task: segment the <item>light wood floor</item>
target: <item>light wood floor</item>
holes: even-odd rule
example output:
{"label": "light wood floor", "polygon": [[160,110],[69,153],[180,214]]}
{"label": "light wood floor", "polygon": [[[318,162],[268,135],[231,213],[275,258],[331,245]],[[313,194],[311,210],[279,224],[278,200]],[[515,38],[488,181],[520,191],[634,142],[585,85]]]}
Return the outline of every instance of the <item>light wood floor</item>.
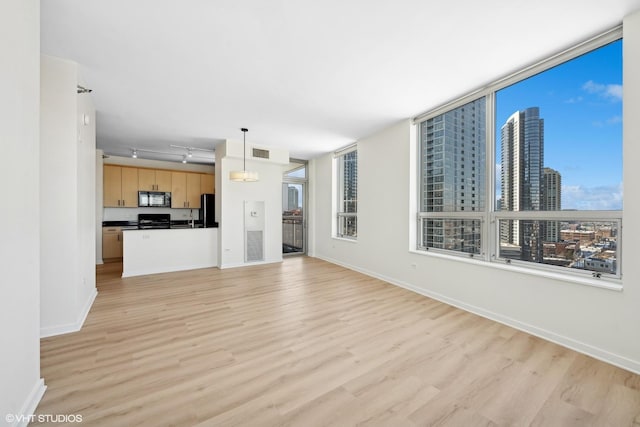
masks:
{"label": "light wood floor", "polygon": [[40,414],[82,414],[84,426],[234,426],[350,426],[354,425],[407,426],[640,426],[640,377],[551,343],[341,267],[308,257],[295,257],[278,264],[225,270],[209,269],[122,279],[118,277],[120,264],[107,265],[98,271],[98,296],[81,332],[41,340],[41,370],[48,389],[36,413]]}

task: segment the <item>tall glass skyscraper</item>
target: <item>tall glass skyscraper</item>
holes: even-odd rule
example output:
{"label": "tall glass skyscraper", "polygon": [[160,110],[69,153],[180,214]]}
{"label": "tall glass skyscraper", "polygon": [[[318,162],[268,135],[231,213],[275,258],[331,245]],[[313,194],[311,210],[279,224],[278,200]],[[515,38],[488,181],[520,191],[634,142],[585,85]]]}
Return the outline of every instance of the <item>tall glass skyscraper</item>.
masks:
{"label": "tall glass skyscraper", "polygon": [[357,151],[353,151],[344,155],[344,160],[342,174],[343,172],[343,178],[342,182],[343,186],[342,190],[343,192],[343,200],[344,205],[342,208],[342,212],[349,213],[353,213],[357,212]]}
{"label": "tall glass skyscraper", "polygon": [[[531,107],[522,111],[518,111],[512,114],[501,128],[501,153],[502,157],[501,182],[501,209],[508,211],[536,211],[543,210],[544,127],[544,121],[540,116],[539,107]],[[513,220],[501,222],[500,230],[501,243],[505,243],[520,246],[522,259],[530,261],[542,262],[543,248],[542,244],[545,237],[544,222],[538,221],[524,221]]]}
{"label": "tall glass skyscraper", "polygon": [[422,183],[421,212],[442,212],[443,216],[426,219],[422,232],[424,246],[472,253],[480,253],[481,222],[476,220],[446,218],[446,213],[483,211],[485,202],[485,118],[486,102],[484,97],[421,123],[421,145]]}
{"label": "tall glass skyscraper", "polygon": [[[542,209],[548,211],[554,211],[561,210],[561,176],[559,172],[546,166],[543,170],[543,205]],[[559,242],[559,225],[558,221],[547,221],[545,239],[546,242]]]}
{"label": "tall glass skyscraper", "polygon": [[295,210],[299,208],[299,192],[297,188],[290,185],[287,189],[288,192],[287,197],[287,209],[291,211]]}

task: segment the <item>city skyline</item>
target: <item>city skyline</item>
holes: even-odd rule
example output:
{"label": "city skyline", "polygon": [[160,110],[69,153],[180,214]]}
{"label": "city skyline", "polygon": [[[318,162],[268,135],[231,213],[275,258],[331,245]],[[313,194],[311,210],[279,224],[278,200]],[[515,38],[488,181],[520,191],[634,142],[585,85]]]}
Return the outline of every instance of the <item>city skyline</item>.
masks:
{"label": "city skyline", "polygon": [[[517,219],[505,219],[499,221],[500,245],[500,255],[506,258],[587,270],[603,273],[617,274],[617,228],[611,223],[602,222],[598,225],[594,222],[569,221]],[[501,166],[501,190],[500,209],[504,211],[520,212],[535,211],[554,211],[561,210],[563,202],[562,191],[562,175],[557,171],[546,166],[545,153],[545,119],[541,117],[540,110],[536,105],[514,112],[500,128]]]}
{"label": "city skyline", "polygon": [[[562,175],[562,209],[597,210],[618,210],[622,209],[622,41],[618,41],[496,92],[496,153],[500,153],[500,128],[515,111],[520,111],[534,105],[540,108],[540,115],[545,117],[545,167],[551,167]],[[501,159],[496,157],[497,173],[497,184],[500,178]],[[496,199],[500,198],[502,188],[496,185]]]}

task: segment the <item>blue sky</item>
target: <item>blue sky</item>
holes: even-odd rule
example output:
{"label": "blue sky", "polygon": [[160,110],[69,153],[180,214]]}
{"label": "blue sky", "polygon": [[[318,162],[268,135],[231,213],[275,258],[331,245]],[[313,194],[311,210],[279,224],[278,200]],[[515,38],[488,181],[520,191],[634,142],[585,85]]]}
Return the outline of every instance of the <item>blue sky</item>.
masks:
{"label": "blue sky", "polygon": [[500,129],[509,116],[516,111],[536,106],[540,108],[540,116],[544,119],[545,133],[545,166],[559,171],[562,177],[562,208],[586,210],[617,210],[622,208],[622,41],[618,41],[499,91],[496,98],[496,127],[497,155],[496,164],[500,163]]}

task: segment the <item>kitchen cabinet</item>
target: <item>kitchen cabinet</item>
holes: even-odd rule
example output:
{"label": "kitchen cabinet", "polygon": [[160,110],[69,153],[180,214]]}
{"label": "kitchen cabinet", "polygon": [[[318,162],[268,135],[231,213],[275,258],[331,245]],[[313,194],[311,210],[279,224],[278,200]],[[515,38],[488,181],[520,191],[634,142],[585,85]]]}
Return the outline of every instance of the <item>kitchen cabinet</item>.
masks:
{"label": "kitchen cabinet", "polygon": [[201,193],[201,174],[187,173],[187,207],[192,208],[199,209],[201,204],[200,199]]}
{"label": "kitchen cabinet", "polygon": [[186,173],[182,172],[172,172],[171,176],[172,176],[172,192],[171,208],[186,208]]}
{"label": "kitchen cabinet", "polygon": [[103,250],[102,256],[104,260],[115,259],[122,259],[123,255],[123,242],[122,231],[121,227],[103,227],[103,235],[102,244]]}
{"label": "kitchen cabinet", "polygon": [[104,165],[103,180],[103,201],[104,207],[137,207],[138,203],[138,169],[134,168],[123,167],[112,165]]}
{"label": "kitchen cabinet", "polygon": [[138,191],[148,191],[171,192],[172,190],[171,172],[165,170],[143,169],[138,169]]}
{"label": "kitchen cabinet", "polygon": [[201,182],[200,174],[196,173],[178,172],[171,172],[172,189],[171,191],[172,195],[171,208],[185,208],[200,209]]}
{"label": "kitchen cabinet", "polygon": [[215,190],[214,175],[210,174],[202,174],[201,177],[201,193],[204,194],[211,194],[215,193]]}

